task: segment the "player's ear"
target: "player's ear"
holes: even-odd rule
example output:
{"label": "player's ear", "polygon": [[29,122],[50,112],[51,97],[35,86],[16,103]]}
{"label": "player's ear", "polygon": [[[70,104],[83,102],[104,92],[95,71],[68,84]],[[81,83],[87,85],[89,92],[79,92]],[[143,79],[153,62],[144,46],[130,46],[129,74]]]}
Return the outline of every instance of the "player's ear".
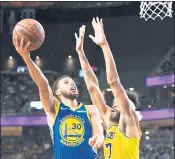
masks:
{"label": "player's ear", "polygon": [[61,93],[60,89],[57,89],[55,93],[56,93],[57,96],[60,96],[61,94]]}

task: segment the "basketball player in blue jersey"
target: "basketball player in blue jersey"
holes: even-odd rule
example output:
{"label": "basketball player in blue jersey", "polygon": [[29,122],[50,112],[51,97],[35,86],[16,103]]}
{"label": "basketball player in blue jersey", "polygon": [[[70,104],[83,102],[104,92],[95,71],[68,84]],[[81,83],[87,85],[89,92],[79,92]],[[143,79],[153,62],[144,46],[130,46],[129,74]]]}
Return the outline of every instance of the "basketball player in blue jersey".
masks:
{"label": "basketball player in blue jersey", "polygon": [[78,103],[76,99],[77,99],[78,95],[77,87],[73,79],[68,76],[63,76],[56,80],[53,86],[53,91],[51,88],[48,81],[38,66],[34,63],[30,57],[30,54],[28,50],[30,43],[24,45],[24,39],[19,40],[17,37],[13,37],[13,42],[17,52],[20,54],[27,66],[31,77],[38,87],[41,101],[45,112],[47,116],[48,124],[50,128],[53,142],[54,154],[54,159],[97,159],[97,154],[95,150],[101,147],[103,143],[104,138],[103,133],[103,127],[102,127],[100,115],[98,111],[95,106],[91,105],[86,106],[81,103]]}

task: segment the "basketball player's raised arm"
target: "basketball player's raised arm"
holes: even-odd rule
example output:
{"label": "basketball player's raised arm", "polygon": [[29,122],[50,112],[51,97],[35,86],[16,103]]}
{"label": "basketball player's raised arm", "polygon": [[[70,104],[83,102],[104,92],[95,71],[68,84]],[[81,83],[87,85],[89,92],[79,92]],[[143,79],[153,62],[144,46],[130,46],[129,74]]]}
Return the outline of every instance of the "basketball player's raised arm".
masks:
{"label": "basketball player's raised arm", "polygon": [[76,50],[78,54],[80,62],[84,77],[87,88],[91,98],[93,104],[98,107],[99,110],[102,117],[105,118],[106,113],[108,109],[110,109],[106,104],[102,94],[99,88],[99,86],[97,78],[92,69],[85,55],[83,48],[84,38],[85,30],[85,26],[83,25],[79,30],[79,37],[75,32],[76,44]]}
{"label": "basketball player's raised arm", "polygon": [[129,99],[120,81],[120,79],[117,71],[115,62],[110,48],[105,36],[102,18],[100,21],[98,17],[95,19],[94,17],[92,23],[95,33],[95,37],[94,37],[91,35],[89,36],[96,44],[100,46],[103,52],[105,60],[107,77],[107,81],[111,88],[113,94],[117,103],[120,108],[121,112],[121,114],[125,116],[125,117],[129,117],[132,113],[133,112],[131,106],[130,106],[132,103]]}
{"label": "basketball player's raised arm", "polygon": [[95,83],[97,85],[99,85],[98,82],[97,78],[94,73],[85,55],[83,47],[84,39],[85,31],[85,27],[87,26],[83,25],[81,25],[83,26],[79,28],[79,38],[76,32],[75,34],[76,42],[76,50],[78,54],[80,62],[82,68],[85,81],[87,84],[87,81],[91,81]]}
{"label": "basketball player's raised arm", "polygon": [[40,96],[41,101],[44,109],[46,113],[46,114],[50,114],[52,115],[54,108],[54,99],[51,88],[50,88],[48,80],[46,78],[38,66],[34,63],[30,57],[30,52],[28,50],[29,45],[30,47],[30,43],[24,45],[24,39],[19,40],[17,37],[13,37],[13,43],[17,52],[20,54],[27,66],[29,71],[29,73],[31,77],[38,87],[39,88]]}

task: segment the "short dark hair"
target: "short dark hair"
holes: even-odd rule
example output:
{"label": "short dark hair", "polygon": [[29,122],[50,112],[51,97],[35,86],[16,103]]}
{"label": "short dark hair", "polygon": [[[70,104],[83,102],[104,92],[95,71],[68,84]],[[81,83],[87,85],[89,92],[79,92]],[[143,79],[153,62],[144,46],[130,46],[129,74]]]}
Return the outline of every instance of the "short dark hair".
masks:
{"label": "short dark hair", "polygon": [[126,90],[126,92],[128,96],[128,97],[134,104],[137,109],[139,105],[139,101],[138,94],[137,93],[132,91]]}
{"label": "short dark hair", "polygon": [[60,80],[67,77],[71,78],[71,77],[67,75],[63,75],[59,77],[54,83],[52,89],[54,97],[56,97],[57,99],[56,91],[58,87],[57,87]]}
{"label": "short dark hair", "polygon": [[[125,90],[129,99],[134,103],[136,110],[138,108],[139,104],[139,100],[138,96],[136,92],[128,91],[130,90]],[[109,92],[110,91],[105,91],[104,93],[104,97],[107,105],[112,105],[114,97],[111,91]]]}

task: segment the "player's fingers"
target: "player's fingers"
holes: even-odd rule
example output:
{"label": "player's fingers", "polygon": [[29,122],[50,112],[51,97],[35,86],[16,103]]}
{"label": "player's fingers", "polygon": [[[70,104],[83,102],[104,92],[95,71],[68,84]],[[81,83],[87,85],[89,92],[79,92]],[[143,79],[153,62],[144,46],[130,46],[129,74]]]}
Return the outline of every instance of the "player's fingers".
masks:
{"label": "player's fingers", "polygon": [[98,136],[96,139],[96,141],[93,147],[95,149],[99,149],[103,144],[104,140],[104,136]]}
{"label": "player's fingers", "polygon": [[13,35],[12,39],[14,47],[16,45],[15,42],[15,37]]}
{"label": "player's fingers", "polygon": [[101,17],[100,22],[103,28],[103,19]]}
{"label": "player's fingers", "polygon": [[93,144],[92,148],[97,150],[99,145],[98,143],[94,143],[94,146]]}
{"label": "player's fingers", "polygon": [[97,18],[98,17],[94,18],[94,21],[96,25],[97,23]]}
{"label": "player's fingers", "polygon": [[28,51],[29,45],[30,47],[30,42],[28,42],[24,49],[26,51]]}
{"label": "player's fingers", "polygon": [[93,27],[95,27],[96,23],[95,18],[93,18],[92,23]]}
{"label": "player's fingers", "polygon": [[94,140],[93,139],[89,139],[89,145],[93,146],[94,142]]}
{"label": "player's fingers", "polygon": [[13,39],[14,41],[14,45],[16,49],[16,36],[15,35]]}
{"label": "player's fingers", "polygon": [[95,139],[94,138],[90,138],[89,141],[89,145],[92,146],[95,144]]}
{"label": "player's fingers", "polygon": [[79,29],[79,36],[80,38],[82,28],[81,26]]}
{"label": "player's fingers", "polygon": [[80,29],[79,35],[81,39],[83,35],[83,24]]}
{"label": "player's fingers", "polygon": [[19,41],[17,36],[15,36],[15,42],[16,50],[19,50]]}
{"label": "player's fingers", "polygon": [[99,17],[96,17],[97,24],[101,23],[100,22]]}
{"label": "player's fingers", "polygon": [[83,34],[85,34],[86,25],[84,25],[83,24],[82,29]]}
{"label": "player's fingers", "polygon": [[93,24],[95,24],[95,18],[93,18],[92,21]]}
{"label": "player's fingers", "polygon": [[95,140],[95,138],[93,137],[89,139],[90,142],[94,142]]}
{"label": "player's fingers", "polygon": [[20,50],[22,51],[24,48],[24,39],[22,38],[20,42]]}
{"label": "player's fingers", "polygon": [[80,35],[79,35],[81,39],[84,38],[85,30],[85,25],[82,25],[81,29],[80,27]]}
{"label": "player's fingers", "polygon": [[79,30],[79,38],[82,39],[82,25]]}
{"label": "player's fingers", "polygon": [[[92,19],[92,25],[94,29],[94,23]],[[93,19],[94,19],[94,18],[93,17]]]}
{"label": "player's fingers", "polygon": [[104,142],[100,140],[102,139],[98,139],[98,141],[97,139],[93,146],[94,149],[99,149],[102,145],[103,143]]}
{"label": "player's fingers", "polygon": [[89,139],[89,141],[94,142],[96,141],[97,137],[96,135],[92,137]]}
{"label": "player's fingers", "polygon": [[78,36],[76,32],[74,35],[75,35],[75,39],[78,40]]}
{"label": "player's fingers", "polygon": [[97,143],[94,144],[93,149],[97,149],[96,150],[100,148],[102,145],[101,144],[97,142]]}

